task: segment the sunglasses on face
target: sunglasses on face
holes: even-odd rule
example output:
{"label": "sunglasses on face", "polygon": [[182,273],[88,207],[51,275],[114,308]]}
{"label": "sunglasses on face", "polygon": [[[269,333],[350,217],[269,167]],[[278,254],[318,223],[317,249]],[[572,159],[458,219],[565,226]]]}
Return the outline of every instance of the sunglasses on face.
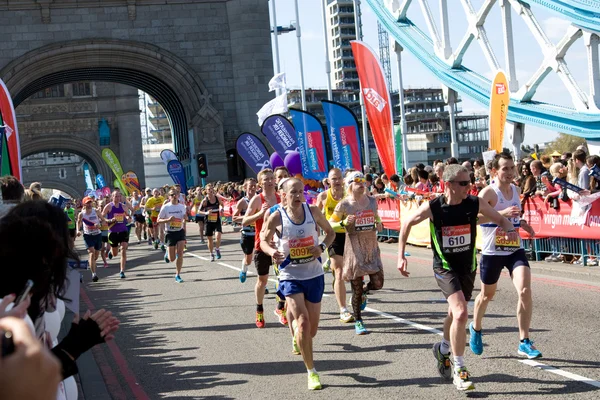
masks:
{"label": "sunglasses on face", "polygon": [[357,177],[353,178],[350,182],[350,183],[354,182],[355,183],[363,183],[367,180],[364,179],[366,178]]}
{"label": "sunglasses on face", "polygon": [[450,182],[455,183],[463,187],[465,187],[469,185],[471,185],[471,181],[452,181]]}

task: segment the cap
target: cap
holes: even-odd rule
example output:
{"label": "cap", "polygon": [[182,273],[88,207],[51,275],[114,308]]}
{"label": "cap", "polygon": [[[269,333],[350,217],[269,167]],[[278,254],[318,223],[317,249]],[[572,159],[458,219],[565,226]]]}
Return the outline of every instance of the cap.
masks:
{"label": "cap", "polygon": [[89,203],[93,202],[93,199],[89,196],[87,196],[83,198],[82,203],[83,204]]}
{"label": "cap", "polygon": [[551,154],[549,155],[552,157],[560,157],[562,154],[557,151],[555,151]]}
{"label": "cap", "polygon": [[364,181],[365,179],[364,175],[361,172],[357,171],[353,171],[355,172],[351,172],[345,179],[345,183],[347,187],[348,186],[353,182],[358,181]]}

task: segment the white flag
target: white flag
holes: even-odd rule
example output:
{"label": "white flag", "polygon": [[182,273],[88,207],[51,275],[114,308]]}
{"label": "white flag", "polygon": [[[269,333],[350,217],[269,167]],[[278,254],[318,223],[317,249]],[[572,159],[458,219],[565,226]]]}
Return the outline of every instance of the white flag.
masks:
{"label": "white flag", "polygon": [[261,127],[265,119],[274,114],[280,114],[284,113],[288,111],[287,93],[285,92],[279,96],[268,102],[256,113],[258,117],[258,123]]}
{"label": "white flag", "polygon": [[274,91],[278,89],[284,89],[286,88],[285,75],[285,71],[274,76],[269,82],[269,92]]}

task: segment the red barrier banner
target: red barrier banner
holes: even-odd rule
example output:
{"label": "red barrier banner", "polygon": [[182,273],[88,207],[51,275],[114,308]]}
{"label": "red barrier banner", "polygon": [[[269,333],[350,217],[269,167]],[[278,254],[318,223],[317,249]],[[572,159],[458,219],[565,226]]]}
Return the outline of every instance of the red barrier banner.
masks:
{"label": "red barrier banner", "polygon": [[385,229],[400,231],[400,214],[399,201],[387,198],[385,199],[378,199],[378,214],[382,222]]}
{"label": "red barrier banner", "polygon": [[[567,202],[559,201],[559,210],[553,209],[549,203],[545,203],[541,198],[537,197],[532,199],[527,199],[524,205],[524,214],[523,218],[527,220],[534,230],[536,234],[536,238],[559,237],[581,239],[600,239],[600,201],[594,201],[591,205],[591,209],[585,214],[583,214],[578,222],[576,216],[572,216],[572,201]],[[523,233],[522,237],[527,238]],[[577,223],[585,221],[582,224]]]}

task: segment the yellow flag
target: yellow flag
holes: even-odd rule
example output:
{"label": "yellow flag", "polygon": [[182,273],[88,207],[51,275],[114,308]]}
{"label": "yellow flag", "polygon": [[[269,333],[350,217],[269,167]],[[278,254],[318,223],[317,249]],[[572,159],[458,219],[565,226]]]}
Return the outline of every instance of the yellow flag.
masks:
{"label": "yellow flag", "polygon": [[489,148],[495,150],[499,153],[502,152],[503,146],[504,133],[510,98],[510,96],[507,79],[503,71],[499,70],[497,73],[492,83],[490,102],[489,131]]}

